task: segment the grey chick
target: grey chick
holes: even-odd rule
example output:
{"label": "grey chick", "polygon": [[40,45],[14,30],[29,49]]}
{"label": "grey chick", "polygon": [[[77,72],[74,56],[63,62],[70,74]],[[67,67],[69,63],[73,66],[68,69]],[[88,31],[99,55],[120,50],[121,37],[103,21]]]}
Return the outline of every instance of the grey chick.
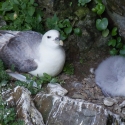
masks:
{"label": "grey chick", "polygon": [[95,81],[97,85],[101,88],[103,93],[105,94],[103,95],[110,96],[125,96],[125,58],[121,56],[112,56],[110,57],[105,60],[99,65],[95,71]]}

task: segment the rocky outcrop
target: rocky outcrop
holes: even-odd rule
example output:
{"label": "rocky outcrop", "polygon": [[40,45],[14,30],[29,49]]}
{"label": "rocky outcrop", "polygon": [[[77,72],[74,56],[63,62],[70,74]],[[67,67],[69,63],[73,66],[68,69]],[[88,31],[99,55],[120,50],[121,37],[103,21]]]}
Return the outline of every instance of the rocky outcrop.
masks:
{"label": "rocky outcrop", "polygon": [[114,24],[118,27],[119,31],[119,33],[125,41],[125,0],[117,0],[119,1],[115,0],[103,0],[104,5],[105,4],[107,12],[109,16],[112,20]]}
{"label": "rocky outcrop", "polygon": [[17,118],[20,119],[24,120],[25,124],[28,125],[45,125],[43,121],[42,115],[40,113],[36,108],[34,105],[34,104],[30,96],[31,95],[30,90],[29,92],[26,88],[18,86],[16,87],[12,90],[4,92],[3,95],[3,99],[7,101],[8,105],[12,107],[16,107],[16,110]]}

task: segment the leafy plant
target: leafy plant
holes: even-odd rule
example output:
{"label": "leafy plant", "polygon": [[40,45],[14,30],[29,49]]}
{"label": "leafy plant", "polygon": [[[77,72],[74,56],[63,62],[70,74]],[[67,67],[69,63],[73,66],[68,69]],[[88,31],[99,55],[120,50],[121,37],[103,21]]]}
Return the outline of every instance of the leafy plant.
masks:
{"label": "leafy plant", "polygon": [[[28,83],[20,81],[16,81],[15,84],[17,85],[26,87],[28,89],[30,89],[28,90],[32,93],[30,94],[35,94],[39,92],[41,89],[41,85],[47,83],[55,83],[59,82],[58,78],[57,77],[53,77],[45,73],[44,73],[42,77],[37,76],[39,77],[33,76],[31,80],[31,77],[28,73],[26,76],[27,80],[30,80],[30,82]],[[34,80],[36,82],[37,86],[36,88],[34,85]]]}
{"label": "leafy plant", "polygon": [[38,7],[38,4],[33,1],[35,0],[8,0],[0,2],[0,13],[3,17],[7,24],[7,25],[2,27],[2,29],[11,30],[33,30],[37,31],[42,32],[43,30],[41,23],[42,19],[42,13]]}
{"label": "leafy plant", "polygon": [[101,3],[99,2],[101,1],[97,1],[97,3],[95,7],[96,8],[92,8],[92,11],[95,12],[99,15],[103,14],[103,13],[105,10],[105,5]]}
{"label": "leafy plant", "polygon": [[117,34],[117,32],[118,28],[116,27],[114,27],[111,32],[112,37],[113,36],[116,36]]}
{"label": "leafy plant", "polygon": [[4,65],[1,59],[0,62],[0,81],[1,83],[0,84],[2,84],[6,82],[10,79],[9,75],[7,74],[4,68]]}
{"label": "leafy plant", "polygon": [[92,0],[78,0],[78,6],[81,6],[79,5],[83,6],[87,3],[88,3]]}
{"label": "leafy plant", "polygon": [[11,125],[9,124],[14,125],[18,125],[16,124],[21,125],[25,125],[24,121],[20,120],[16,120],[16,113],[14,109],[15,108],[7,108],[7,106],[6,101],[5,103],[2,99],[2,97],[0,97],[0,125]]}
{"label": "leafy plant", "polygon": [[74,74],[74,68],[73,64],[71,64],[67,63],[67,65],[66,63],[63,69],[63,71],[65,74],[72,75]]}
{"label": "leafy plant", "polygon": [[50,29],[55,29],[59,31],[60,31],[61,35],[61,39],[64,40],[73,32],[78,35],[81,35],[81,30],[78,28],[73,28],[73,26],[71,24],[69,19],[67,19],[59,20],[59,19],[56,14],[51,18],[47,18],[47,20],[46,24],[49,30]]}
{"label": "leafy plant", "polygon": [[[109,33],[109,29],[107,28],[108,26],[108,19],[107,18],[101,18],[97,19],[96,22],[96,28],[100,31],[102,31],[102,35],[103,37],[107,37]],[[97,15],[99,15],[101,17],[101,16],[104,12],[105,10],[105,6],[102,2],[102,0],[95,0],[96,6],[93,8],[92,9],[93,12],[97,13]]]}
{"label": "leafy plant", "polygon": [[121,55],[125,55],[125,47],[124,47],[122,42],[121,37],[120,38],[117,34],[117,27],[114,27],[111,32],[112,38],[113,39],[109,40],[108,45],[109,46],[113,48],[110,50],[110,54],[113,55],[120,54]]}
{"label": "leafy plant", "polygon": [[108,22],[107,18],[102,18],[104,19],[97,19],[96,22],[96,28],[100,31],[106,30],[107,26],[108,26]]}

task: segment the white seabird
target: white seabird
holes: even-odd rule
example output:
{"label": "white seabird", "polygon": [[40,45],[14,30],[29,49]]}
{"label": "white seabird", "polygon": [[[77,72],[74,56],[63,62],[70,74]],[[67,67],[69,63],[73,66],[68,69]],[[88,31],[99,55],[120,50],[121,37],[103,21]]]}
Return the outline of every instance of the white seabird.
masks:
{"label": "white seabird", "polygon": [[52,76],[56,76],[57,75],[62,71],[65,61],[65,54],[64,50],[61,46],[63,45],[63,43],[59,38],[60,35],[58,31],[56,30],[50,30],[43,35],[39,33],[32,31],[0,31],[0,58],[9,68],[14,67],[15,70],[21,72],[27,72],[33,75],[38,76],[36,75],[43,76],[43,73],[46,73]]}
{"label": "white seabird", "polygon": [[97,85],[102,89],[103,93],[107,96],[125,96],[125,57],[119,56],[112,56],[108,58],[101,63],[95,71],[95,80]]}

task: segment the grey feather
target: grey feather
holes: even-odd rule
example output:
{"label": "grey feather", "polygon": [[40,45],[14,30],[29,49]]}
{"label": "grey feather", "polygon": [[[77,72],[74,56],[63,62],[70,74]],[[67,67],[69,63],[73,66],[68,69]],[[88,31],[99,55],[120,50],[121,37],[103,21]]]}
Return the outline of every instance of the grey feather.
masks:
{"label": "grey feather", "polygon": [[10,35],[10,39],[8,38],[9,39],[5,38],[9,41],[6,41],[0,52],[0,57],[6,65],[10,68],[13,66],[14,66],[15,70],[22,72],[29,72],[35,70],[37,68],[37,64],[35,63],[34,58],[36,58],[37,55],[35,50],[39,45],[41,41],[42,37],[43,36],[39,33],[31,31],[18,32],[4,31],[0,31],[1,37],[0,35],[0,39],[2,39],[1,41],[4,39],[1,38],[2,36],[3,35],[8,34]]}
{"label": "grey feather", "polygon": [[102,90],[106,95],[115,96],[125,96],[125,58],[121,56],[113,56],[111,57],[110,57],[103,61],[98,67],[95,71],[95,79],[96,83]]}

